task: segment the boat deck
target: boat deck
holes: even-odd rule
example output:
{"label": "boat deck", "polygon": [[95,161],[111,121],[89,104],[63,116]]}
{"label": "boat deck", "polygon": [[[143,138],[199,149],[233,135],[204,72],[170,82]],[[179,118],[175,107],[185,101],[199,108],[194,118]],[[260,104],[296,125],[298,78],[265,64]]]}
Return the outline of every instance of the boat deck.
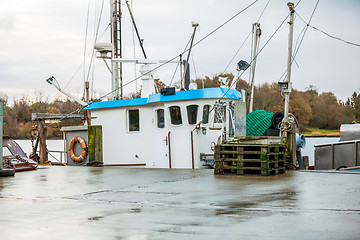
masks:
{"label": "boat deck", "polygon": [[337,174],[322,172],[290,172],[280,175],[267,177],[259,176],[230,176],[214,175],[212,170],[134,169],[115,167],[96,168],[92,167],[64,167],[56,166],[46,167],[40,166],[38,170],[18,173],[14,177],[0,178],[0,236],[1,240],[14,239],[181,239],[357,239],[360,235],[360,174]]}

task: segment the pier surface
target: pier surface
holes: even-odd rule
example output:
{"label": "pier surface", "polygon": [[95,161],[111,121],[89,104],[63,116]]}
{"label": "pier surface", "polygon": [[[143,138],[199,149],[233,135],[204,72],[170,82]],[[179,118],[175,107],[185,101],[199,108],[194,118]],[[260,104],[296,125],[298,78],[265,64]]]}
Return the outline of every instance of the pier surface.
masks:
{"label": "pier surface", "polygon": [[346,174],[307,172],[288,172],[282,175],[266,177],[260,176],[229,176],[213,175],[213,170],[137,169],[114,167],[95,168],[91,167],[53,167],[41,167],[35,171],[16,173],[15,177],[0,178],[0,239],[122,239],[136,240],[155,239],[310,239],[360,239],[360,174]]}

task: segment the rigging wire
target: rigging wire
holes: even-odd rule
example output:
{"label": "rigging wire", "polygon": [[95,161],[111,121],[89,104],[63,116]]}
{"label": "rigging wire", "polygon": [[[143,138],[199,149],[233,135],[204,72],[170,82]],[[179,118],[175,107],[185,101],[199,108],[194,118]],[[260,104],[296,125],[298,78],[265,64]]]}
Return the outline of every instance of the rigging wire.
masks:
{"label": "rigging wire", "polygon": [[[304,26],[302,30],[300,32],[297,38],[294,49],[297,49],[299,40],[303,33],[306,28],[306,26]],[[285,69],[285,70],[281,76],[278,81],[280,81],[285,78],[286,72],[287,74],[287,69]],[[299,68],[299,65],[297,63],[295,58],[294,57],[294,61]]]}
{"label": "rigging wire", "polygon": [[[258,52],[255,57],[251,60],[249,64],[251,65],[253,61],[254,61],[267,45],[270,41],[275,35],[285,22],[289,16],[291,14],[289,13],[280,24],[278,27]],[[219,100],[223,99],[224,97],[228,92],[231,88],[232,87],[234,86],[244,73],[244,71],[243,71],[236,80],[232,82],[230,87],[223,95]],[[300,4],[302,0],[299,0],[297,4],[296,3],[295,8]],[[316,8],[315,6],[314,12],[313,10],[312,17]],[[316,5],[318,4],[319,0],[318,1]],[[301,45],[301,42],[300,43]]]}
{"label": "rigging wire", "polygon": [[[208,34],[202,38],[194,44],[193,43],[193,47],[194,47],[200,43],[213,34],[221,28],[231,21],[239,15],[245,11],[257,2],[259,1],[257,0],[256,0],[250,4],[240,11],[226,21],[222,24],[216,28]],[[187,51],[190,49],[185,50]]]}
{"label": "rigging wire", "polygon": [[[252,32],[252,31],[251,29],[249,33],[241,45],[232,58],[228,64],[225,68],[223,72],[223,74],[225,73],[228,68],[232,63],[244,45],[250,36]],[[261,13],[257,20],[257,22],[259,22],[268,6],[271,0],[268,0],[268,1]]]}
{"label": "rigging wire", "polygon": [[[194,47],[196,46],[209,37],[221,28],[238,16],[249,8],[257,2],[260,0],[255,0],[233,16],[223,23],[216,28],[208,34],[192,45]],[[180,56],[178,55],[161,64],[155,67],[144,74],[141,75],[130,81],[122,86],[123,87],[137,80],[147,74],[152,72],[165,65],[171,62]],[[117,87],[119,88],[115,89],[108,93],[100,97],[100,99],[101,99],[107,96],[121,88],[122,87]],[[190,50],[188,49],[186,49],[181,55],[182,55]]]}
{"label": "rigging wire", "polygon": [[193,66],[195,77],[195,79],[197,79],[197,75],[195,62],[194,59],[193,54],[191,54],[191,55]]}
{"label": "rigging wire", "polygon": [[[255,56],[250,62],[249,64],[251,65],[252,63],[264,49],[270,41],[275,35],[279,30],[285,22],[289,16],[291,14],[289,13],[284,19],[274,32],[270,37],[265,43]],[[225,97],[225,96],[229,91],[238,81],[244,73],[246,71],[243,71],[236,80],[232,82],[230,86],[227,90],[219,100],[219,101]]]}
{"label": "rigging wire", "polygon": [[331,38],[344,42],[344,43],[360,47],[360,44],[359,44],[345,40],[338,37],[332,35],[316,27],[306,23],[306,22],[297,12],[297,16],[307,25],[315,30],[316,30],[322,33]]}
{"label": "rigging wire", "polygon": [[102,38],[105,33],[111,25],[111,23],[109,23],[106,27],[103,32],[98,39],[98,40]]}
{"label": "rigging wire", "polygon": [[65,86],[64,89],[65,90],[75,77],[80,70],[82,68],[83,64],[80,64],[73,75]]}
{"label": "rigging wire", "polygon": [[86,59],[87,40],[88,31],[89,25],[89,21],[90,5],[90,1],[92,0],[89,0],[88,3],[87,15],[86,22],[85,37],[84,46],[83,63],[83,71],[84,83],[86,80],[85,76],[86,74],[86,69],[85,65]]}
{"label": "rigging wire", "polygon": [[[308,29],[310,23],[312,19],[317,8],[318,4],[320,0],[317,0],[316,4],[309,19],[309,20],[306,24],[304,32],[301,37],[301,39],[297,47],[294,51],[291,57],[291,61],[290,66],[290,68],[292,64],[295,60],[295,58],[299,50],[305,36]],[[285,71],[285,73],[287,72],[288,68],[288,66]],[[285,75],[283,74],[281,78]],[[299,36],[300,38],[300,35]]]}
{"label": "rigging wire", "polygon": [[324,34],[329,37],[343,42],[348,44],[360,47],[360,44],[355,43],[345,40],[342,39],[338,37],[333,36],[325,32],[324,31],[317,28],[313,26],[310,25],[308,26]]}
{"label": "rigging wire", "polygon": [[[135,26],[134,28],[135,21],[132,26],[134,26],[130,29],[132,29],[132,36],[133,52],[133,56],[135,60],[136,58],[136,53],[135,36]],[[133,64],[134,68],[134,76],[136,79],[137,75],[137,69],[135,61]],[[138,84],[136,80],[135,82],[135,91],[137,94],[138,90]],[[133,0],[131,0],[131,12],[134,12]]]}
{"label": "rigging wire", "polygon": [[[169,87],[170,87],[172,83],[178,68],[182,63],[179,61],[177,65],[172,78],[170,82]],[[189,39],[189,40],[184,49],[183,52],[184,53],[185,51],[188,47],[191,41],[192,37],[192,35]],[[179,54],[179,59],[181,59],[182,55],[182,53],[180,56]]]}
{"label": "rigging wire", "polygon": [[87,15],[86,20],[85,39],[84,46],[84,57],[83,62],[77,69],[74,74],[67,83],[64,88],[64,91],[72,81],[79,71],[81,67],[83,67],[84,77],[84,82],[85,80],[85,59],[86,49],[86,45],[88,30],[89,17],[90,5],[90,1],[92,0],[89,0],[88,5]]}
{"label": "rigging wire", "polygon": [[[295,52],[292,58],[292,61],[294,60],[299,50],[305,36],[308,29],[308,27],[312,19],[317,8],[318,4],[320,0],[317,0],[316,4],[311,15],[309,20],[305,29],[304,34],[303,34],[299,44],[295,51]],[[290,63],[292,64],[292,62]]]}
{"label": "rigging wire", "polygon": [[[103,0],[102,3],[100,12],[97,26],[95,34],[94,45],[95,45],[98,39],[98,35],[101,21],[102,15],[104,5],[104,1],[106,0]],[[88,80],[90,75],[91,68],[93,64],[93,60],[95,55],[95,50],[93,49],[92,51],[91,58],[89,66],[87,75],[86,80]]]}
{"label": "rigging wire", "polygon": [[250,36],[252,32],[251,30],[241,45],[232,58],[228,64],[225,68],[223,72],[224,74],[228,68],[236,57],[239,52],[242,48]]}

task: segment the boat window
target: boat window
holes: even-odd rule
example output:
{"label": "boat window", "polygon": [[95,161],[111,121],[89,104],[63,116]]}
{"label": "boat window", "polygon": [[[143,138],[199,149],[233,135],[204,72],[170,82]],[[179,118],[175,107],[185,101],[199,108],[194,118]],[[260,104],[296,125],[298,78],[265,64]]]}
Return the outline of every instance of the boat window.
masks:
{"label": "boat window", "polygon": [[138,131],[140,130],[139,121],[139,109],[135,109],[137,110],[128,110],[129,129],[129,131]]}
{"label": "boat window", "polygon": [[197,123],[197,119],[198,105],[190,105],[185,108],[187,108],[188,122],[190,124],[195,124]]}
{"label": "boat window", "polygon": [[210,105],[205,105],[203,106],[203,110],[202,123],[204,124],[208,124],[209,122],[209,121]]}
{"label": "boat window", "polygon": [[157,127],[160,128],[164,128],[165,126],[164,110],[165,109],[159,109],[157,110],[156,111],[157,123]]}
{"label": "boat window", "polygon": [[172,106],[170,107],[169,107],[171,122],[171,124],[175,125],[179,125],[182,124],[181,110],[179,106]]}

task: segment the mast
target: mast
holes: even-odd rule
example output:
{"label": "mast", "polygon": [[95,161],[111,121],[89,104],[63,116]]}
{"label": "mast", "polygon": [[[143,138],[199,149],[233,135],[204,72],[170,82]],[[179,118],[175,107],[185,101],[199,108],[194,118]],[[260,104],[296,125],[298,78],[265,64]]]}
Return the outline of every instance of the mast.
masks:
{"label": "mast", "polygon": [[255,22],[257,23],[253,23],[252,28],[253,36],[254,36],[252,49],[253,49],[252,54],[252,58],[251,81],[251,92],[250,101],[249,112],[252,112],[253,110],[254,89],[254,85],[255,69],[257,56],[258,46],[258,41],[260,37],[261,34],[260,23]]}
{"label": "mast", "polygon": [[[111,20],[112,25],[111,38],[113,46],[112,58],[122,58],[122,53],[121,22],[121,0],[112,0],[111,12],[112,16],[111,15],[112,22]],[[123,99],[122,78],[122,62],[112,62],[112,100]]]}
{"label": "mast", "polygon": [[289,109],[289,105],[291,88],[291,79],[290,81],[291,73],[292,55],[293,37],[294,17],[295,10],[294,5],[294,4],[290,2],[286,5],[288,5],[290,11],[290,15],[289,28],[288,47],[288,55],[287,70],[287,74],[286,78],[285,83],[289,84],[288,85],[287,91],[284,91],[285,102],[284,113],[284,122],[288,122]]}
{"label": "mast", "polygon": [[[192,22],[192,27],[194,28],[193,33],[191,37],[191,41],[186,61],[184,64],[185,64],[183,76],[181,78],[181,89],[187,89],[188,91],[188,86],[185,86],[189,84],[188,82],[186,85],[186,77],[188,73],[189,75],[189,68],[188,70],[189,64],[189,60],[193,44],[194,39],[195,37],[196,29],[199,25],[200,24],[196,22]],[[179,63],[182,64],[182,62]],[[190,79],[190,74],[189,77]]]}

